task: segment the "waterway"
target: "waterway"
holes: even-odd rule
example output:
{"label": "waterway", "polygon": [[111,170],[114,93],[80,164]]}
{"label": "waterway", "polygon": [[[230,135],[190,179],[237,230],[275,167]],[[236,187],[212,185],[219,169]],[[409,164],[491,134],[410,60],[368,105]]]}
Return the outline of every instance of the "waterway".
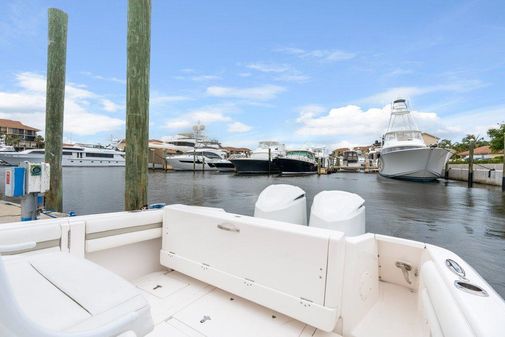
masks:
{"label": "waterway", "polygon": [[[464,182],[440,180],[434,183],[418,183],[387,179],[374,174],[352,173],[339,173],[330,175],[293,177],[243,176],[210,172],[201,173],[181,172],[158,172],[149,172],[149,203],[163,202],[169,204],[175,203],[219,207],[229,212],[252,215],[254,210],[254,204],[260,192],[270,184],[286,183],[296,185],[306,191],[309,209],[314,195],[323,190],[342,190],[358,194],[366,200],[366,230],[370,232],[416,240],[441,246],[455,252],[469,263],[505,298],[505,195],[499,187],[479,185],[469,190]],[[63,171],[64,211],[75,211],[79,215],[123,210],[124,190],[124,168],[66,168]]]}

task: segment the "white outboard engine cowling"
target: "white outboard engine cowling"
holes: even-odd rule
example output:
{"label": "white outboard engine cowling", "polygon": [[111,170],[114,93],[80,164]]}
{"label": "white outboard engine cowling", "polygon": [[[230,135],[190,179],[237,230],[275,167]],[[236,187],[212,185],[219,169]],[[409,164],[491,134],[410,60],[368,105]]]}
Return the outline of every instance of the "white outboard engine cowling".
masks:
{"label": "white outboard engine cowling", "polygon": [[261,192],[255,205],[255,209],[254,216],[257,217],[303,225],[307,225],[307,215],[305,191],[296,186],[284,184],[269,185]]}
{"label": "white outboard engine cowling", "polygon": [[323,191],[315,195],[311,210],[309,226],[329,229],[344,232],[346,236],[353,236],[360,235],[365,233],[365,209],[364,204],[365,200],[356,194],[343,191]]}

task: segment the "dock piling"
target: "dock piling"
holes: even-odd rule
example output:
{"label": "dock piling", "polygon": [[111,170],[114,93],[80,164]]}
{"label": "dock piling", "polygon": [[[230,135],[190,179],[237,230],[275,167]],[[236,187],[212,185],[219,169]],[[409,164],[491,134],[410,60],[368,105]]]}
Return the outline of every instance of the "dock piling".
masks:
{"label": "dock piling", "polygon": [[62,154],[63,132],[64,108],[65,84],[66,62],[67,36],[68,15],[59,9],[51,8],[48,11],[48,40],[47,63],[46,102],[45,145],[45,161],[50,164],[51,169],[50,180],[50,189],[45,195],[45,208],[52,211],[62,212],[63,208],[62,171]]}
{"label": "dock piling", "polygon": [[505,192],[505,133],[504,131],[503,140],[503,146],[504,144],[503,153],[504,155],[503,159],[502,176],[502,191]]}
{"label": "dock piling", "polygon": [[126,156],[125,185],[125,210],[137,210],[147,206],[148,162],[149,94],[150,52],[151,0],[128,0],[127,63],[126,141],[127,139]]}
{"label": "dock piling", "polygon": [[473,160],[474,152],[475,140],[471,139],[473,140],[470,140],[469,149],[469,160],[468,179],[468,188],[472,188],[473,186]]}

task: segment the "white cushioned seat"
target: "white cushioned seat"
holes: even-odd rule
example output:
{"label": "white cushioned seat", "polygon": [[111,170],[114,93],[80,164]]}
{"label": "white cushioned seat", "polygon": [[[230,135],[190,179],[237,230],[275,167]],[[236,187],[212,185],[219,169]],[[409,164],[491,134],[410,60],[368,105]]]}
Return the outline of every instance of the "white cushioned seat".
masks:
{"label": "white cushioned seat", "polygon": [[86,331],[103,326],[130,313],[136,313],[138,317],[128,325],[128,330],[134,331],[137,336],[143,336],[152,330],[153,326],[149,305],[138,289],[120,277],[93,263],[66,253],[50,253],[25,256],[18,256],[3,258],[8,277],[16,299],[25,314],[36,323],[48,329],[60,331]]}

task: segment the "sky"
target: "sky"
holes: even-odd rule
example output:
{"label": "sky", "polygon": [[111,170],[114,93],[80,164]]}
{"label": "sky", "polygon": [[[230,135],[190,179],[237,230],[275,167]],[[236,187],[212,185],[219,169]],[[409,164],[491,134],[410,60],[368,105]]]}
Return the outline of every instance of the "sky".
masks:
{"label": "sky", "polygon": [[[199,121],[206,126],[206,134],[221,141],[223,145],[255,147],[261,140],[277,140],[292,146],[326,146],[331,149],[342,146],[367,145],[380,138],[387,125],[390,101],[399,97],[407,98],[420,129],[442,138],[458,140],[468,133],[485,136],[487,129],[505,121],[505,2],[450,0],[403,1],[231,0],[152,0],[150,103],[150,139],[163,139],[188,130]],[[64,141],[108,143],[112,137],[124,137],[125,128],[127,0],[51,1],[47,0],[17,1],[1,0],[0,5],[0,118],[14,119],[44,130],[45,116],[45,77],[47,57],[47,9],[51,7],[62,9],[69,14],[64,131]]]}

